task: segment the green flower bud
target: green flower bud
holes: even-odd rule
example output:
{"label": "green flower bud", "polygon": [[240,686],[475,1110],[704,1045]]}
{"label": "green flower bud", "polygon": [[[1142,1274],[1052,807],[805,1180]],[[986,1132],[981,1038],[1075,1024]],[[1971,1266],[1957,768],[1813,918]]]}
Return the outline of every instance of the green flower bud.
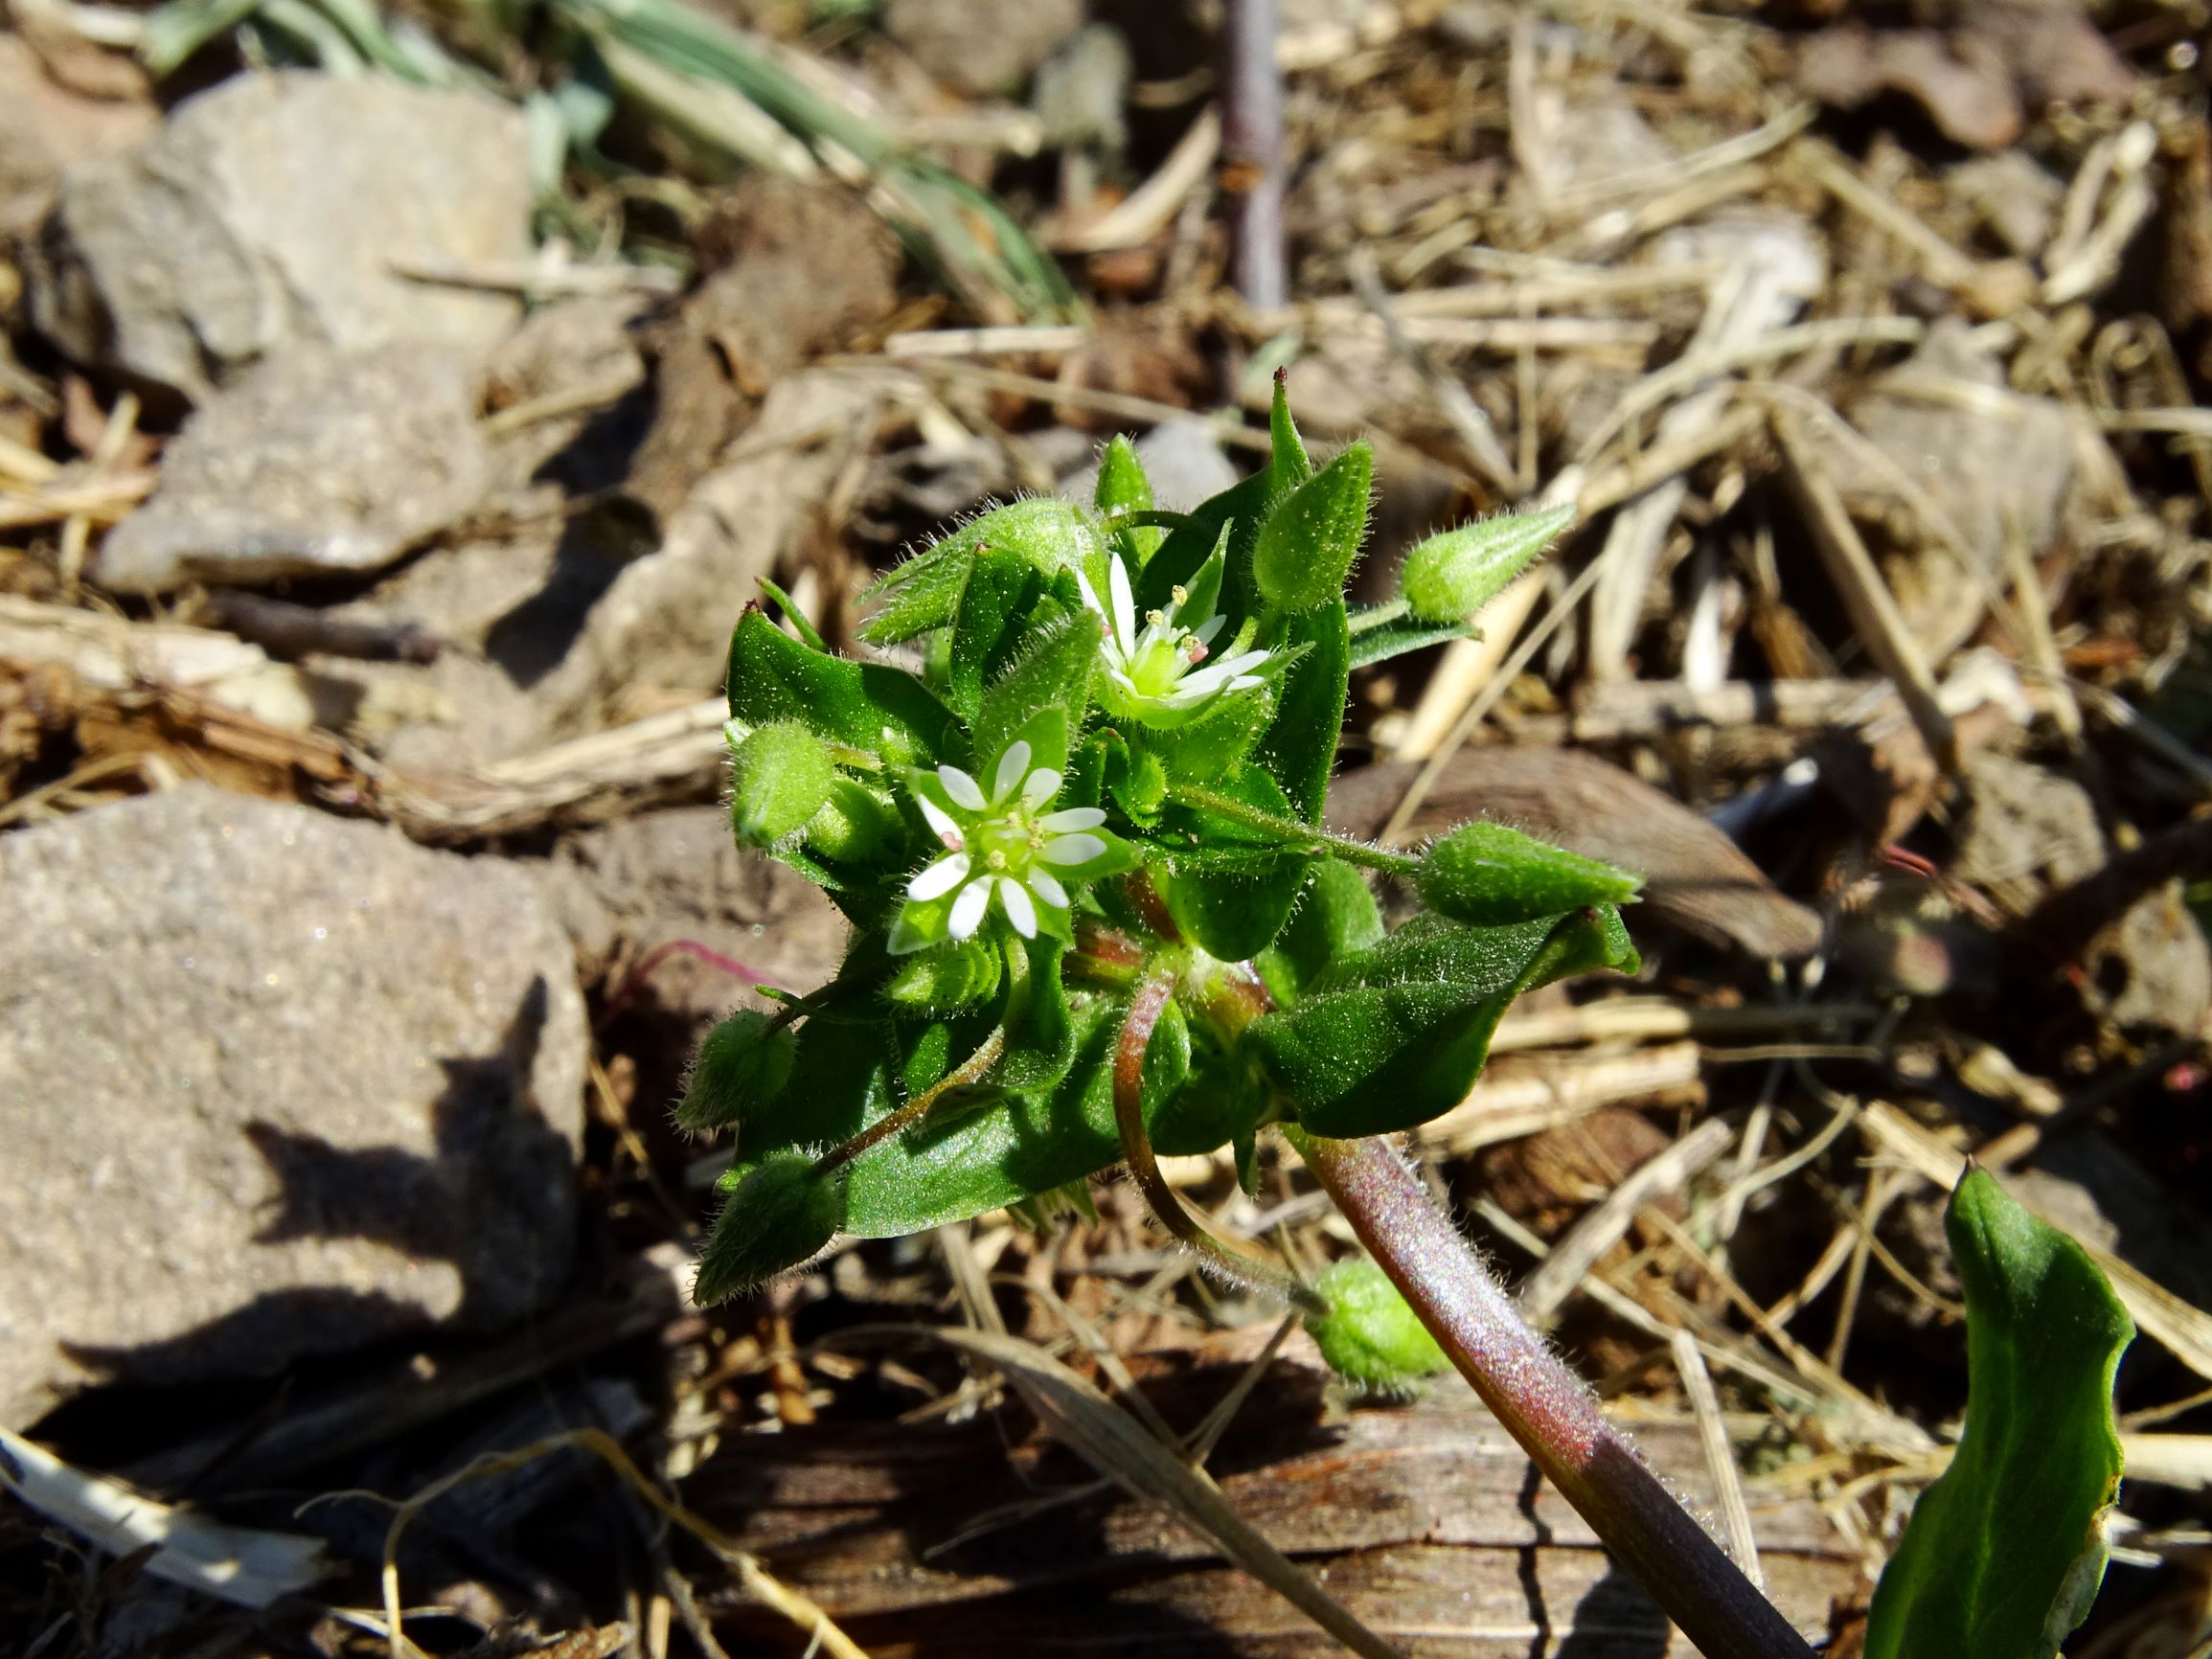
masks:
{"label": "green flower bud", "polygon": [[1154,504],[1151,486],[1132,445],[1126,437],[1117,434],[1108,441],[1101,455],[1094,495],[1099,511],[1109,514],[1151,511]]}
{"label": "green flower bud", "polygon": [[1439,625],[1464,623],[1539,557],[1575,519],[1575,508],[1564,506],[1544,511],[1499,514],[1426,539],[1408,553],[1400,579],[1401,592],[1418,619]]}
{"label": "green flower bud", "polygon": [[979,938],[954,942],[903,959],[884,989],[884,996],[895,1004],[933,1012],[946,1012],[983,1001],[996,990],[1001,978],[1003,962],[999,947]]}
{"label": "green flower bud", "polygon": [[1381,1269],[1370,1261],[1355,1260],[1335,1263],[1321,1275],[1315,1286],[1329,1306],[1327,1313],[1308,1316],[1305,1324],[1330,1367],[1348,1380],[1375,1390],[1402,1391],[1448,1368],[1448,1358]]}
{"label": "green flower bud", "polygon": [[733,752],[731,819],[740,842],[756,846],[772,845],[801,829],[822,808],[837,777],[827,740],[798,722],[778,722],[758,727]]}
{"label": "green flower bud", "polygon": [[771,1154],[735,1181],[700,1261],[693,1291],[694,1302],[703,1307],[731,1298],[806,1261],[829,1243],[845,1217],[842,1185],[835,1175],[818,1176],[813,1171],[813,1158],[793,1149]]}
{"label": "green flower bud", "polygon": [[1365,442],[1352,444],[1283,498],[1261,528],[1253,549],[1253,573],[1261,597],[1279,614],[1297,614],[1341,600],[1343,586],[1366,536],[1374,456]]}
{"label": "green flower bud", "polygon": [[805,827],[807,847],[825,857],[847,863],[867,862],[901,836],[902,823],[892,801],[842,773],[833,780],[828,799]]}
{"label": "green flower bud", "polygon": [[1587,907],[1630,901],[1643,882],[1640,876],[1548,844],[1498,824],[1477,821],[1451,832],[1427,850],[1414,879],[1423,903],[1437,914],[1478,926],[1508,926]]}
{"label": "green flower bud", "polygon": [[674,1115],[677,1125],[688,1132],[703,1132],[740,1122],[749,1108],[781,1093],[794,1064],[795,1035],[787,1025],[770,1031],[771,1017],[760,1011],[742,1010],[717,1025],[703,1041]]}

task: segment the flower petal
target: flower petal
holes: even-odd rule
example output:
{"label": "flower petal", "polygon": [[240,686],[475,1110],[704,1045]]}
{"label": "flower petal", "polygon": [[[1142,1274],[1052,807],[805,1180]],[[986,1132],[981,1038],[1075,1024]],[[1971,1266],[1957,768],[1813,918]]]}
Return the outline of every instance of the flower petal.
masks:
{"label": "flower petal", "polygon": [[1083,572],[1078,568],[1076,575],[1082,599],[1085,606],[1103,619],[1107,617],[1106,606],[1102,604]]}
{"label": "flower petal", "polygon": [[1070,901],[1065,889],[1058,879],[1045,870],[1033,866],[1027,876],[1027,884],[1037,897],[1055,908],[1066,909]]}
{"label": "flower petal", "polygon": [[1220,662],[1210,666],[1233,674],[1244,672],[1257,668],[1268,661],[1272,653],[1266,650],[1248,650],[1224,659]]}
{"label": "flower petal", "polygon": [[992,878],[985,875],[969,881],[955,899],[948,917],[947,930],[952,938],[964,940],[972,937],[981,924],[990,900]]}
{"label": "flower petal", "polygon": [[1201,644],[1210,646],[1213,640],[1225,625],[1226,618],[1220,614],[1216,614],[1200,625],[1192,630],[1192,636]]}
{"label": "flower petal", "polygon": [[941,764],[937,769],[937,775],[948,797],[958,806],[971,811],[983,811],[988,806],[988,802],[974,778],[965,771],[947,764]]}
{"label": "flower petal", "polygon": [[1252,674],[1241,674],[1229,682],[1226,691],[1235,692],[1261,686],[1266,683],[1264,676]]}
{"label": "flower petal", "polygon": [[1049,832],[1067,832],[1096,829],[1106,822],[1106,814],[1102,808],[1091,807],[1080,807],[1062,809],[1043,816],[1038,820],[1038,827]]}
{"label": "flower petal", "polygon": [[1055,865],[1069,866],[1082,864],[1104,854],[1107,850],[1107,843],[1096,834],[1077,833],[1059,836],[1046,844],[1040,855],[1044,862]]}
{"label": "flower petal", "polygon": [[930,829],[948,849],[958,851],[965,846],[964,836],[957,823],[929,798],[917,792],[914,797]]}
{"label": "flower petal", "polygon": [[1062,775],[1059,770],[1048,767],[1040,767],[1031,773],[1022,787],[1022,800],[1033,810],[1051,799],[1059,790],[1062,782]]}
{"label": "flower petal", "polygon": [[1108,556],[1108,574],[1116,633],[1125,648],[1132,648],[1137,631],[1133,597],[1128,574],[1120,558],[1115,556]]}
{"label": "flower petal", "polygon": [[925,902],[942,897],[960,884],[967,876],[970,867],[970,857],[964,852],[955,852],[936,860],[915,875],[908,883],[907,896],[917,901]]}
{"label": "flower petal", "polygon": [[1008,917],[1017,934],[1026,939],[1035,939],[1038,931],[1037,914],[1028,889],[1010,876],[999,876],[998,881],[999,898]]}
{"label": "flower petal", "polygon": [[1017,739],[1002,753],[995,771],[991,801],[995,806],[1008,800],[1029,770],[1033,752],[1031,744],[1025,739]]}

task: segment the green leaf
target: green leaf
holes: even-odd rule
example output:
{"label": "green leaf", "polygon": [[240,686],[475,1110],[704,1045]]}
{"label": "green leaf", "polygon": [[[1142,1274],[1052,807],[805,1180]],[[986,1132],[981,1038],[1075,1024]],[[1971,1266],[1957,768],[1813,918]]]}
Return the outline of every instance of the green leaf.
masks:
{"label": "green leaf", "polygon": [[[983,693],[973,729],[974,754],[996,758],[1038,713],[1051,709],[1064,716],[1064,732],[1071,735],[1080,724],[1089,701],[1091,680],[1099,653],[1100,631],[1089,612],[1081,612],[1034,630],[1025,642],[1022,654]],[[1038,754],[1038,764],[1061,765],[1068,740],[1064,735],[1056,755]]]}
{"label": "green leaf", "polygon": [[803,1262],[826,1246],[843,1223],[843,1195],[834,1177],[815,1176],[810,1156],[786,1150],[756,1164],[730,1184],[730,1196],[718,1217],[697,1272],[692,1295],[700,1306],[708,1306],[752,1288]]}
{"label": "green leaf", "polygon": [[1346,706],[1351,658],[1345,608],[1334,602],[1292,619],[1283,649],[1297,653],[1285,672],[1274,720],[1254,754],[1279,783],[1295,810],[1310,824],[1320,825]]}
{"label": "green leaf", "polygon": [[[1126,437],[1117,434],[1108,441],[1101,455],[1094,495],[1095,505],[1102,515],[1110,516],[1152,512],[1155,499],[1138,455]],[[1148,526],[1128,526],[1113,532],[1110,537],[1126,559],[1131,574],[1141,571],[1161,545],[1166,532]]]}
{"label": "green leaf", "polygon": [[1165,776],[1174,781],[1207,784],[1237,770],[1273,722],[1277,693],[1273,684],[1266,684],[1218,695],[1196,720],[1168,732],[1149,735],[1140,727],[1131,734],[1147,751],[1158,755]]}
{"label": "green leaf", "polygon": [[1573,522],[1577,511],[1571,505],[1541,511],[1499,514],[1428,538],[1408,553],[1400,579],[1401,591],[1417,618],[1434,624],[1465,623],[1539,557]]}
{"label": "green leaf", "polygon": [[887,764],[909,765],[963,757],[966,746],[950,713],[911,674],[883,665],[864,664],[816,651],[782,633],[757,606],[748,605],[732,636],[727,681],[731,716],[747,727],[792,719],[840,742],[879,755]]}
{"label": "green leaf", "polygon": [[1374,462],[1371,448],[1362,441],[1350,445],[1276,505],[1259,533],[1253,551],[1253,577],[1260,596],[1277,612],[1293,615],[1340,601],[1346,580],[1366,537]]}
{"label": "green leaf", "polygon": [[1496,823],[1478,820],[1449,833],[1427,849],[1414,880],[1422,900],[1430,910],[1463,922],[1483,926],[1503,926],[1599,904],[1616,904],[1630,900],[1642,884],[1642,877],[1539,840]]}
{"label": "green leaf", "polygon": [[829,750],[816,733],[796,721],[778,721],[759,726],[734,747],[732,756],[730,813],[734,833],[742,844],[765,848],[805,827],[827,804],[838,776]]}
{"label": "green leaf", "polygon": [[1902,1543],[1879,1581],[1865,1638],[1866,1659],[1921,1659],[1925,1655],[1971,1655],[1973,1659],[2049,1659],[2088,1612],[2107,1562],[2102,1521],[2116,1500],[2123,1460],[2111,1408],[2115,1370],[2134,1327],[2098,1268],[2078,1243],[2031,1216],[1986,1171],[1970,1169],[1953,1193],[1945,1222],[1968,1309],[1969,1393],[1965,1431],[1949,1470],[1918,1499]]}
{"label": "green leaf", "polygon": [[1012,666],[1049,585],[1045,575],[1015,550],[991,547],[979,550],[970,562],[970,574],[954,622],[946,695],[954,710],[971,721],[978,716],[985,686]]}
{"label": "green leaf", "polygon": [[1355,628],[1350,637],[1350,666],[1354,669],[1366,668],[1409,652],[1465,638],[1479,637],[1479,630],[1467,624],[1431,625],[1401,617],[1364,628]]}
{"label": "green leaf", "polygon": [[1380,1266],[1362,1258],[1334,1263],[1320,1275],[1314,1286],[1329,1306],[1326,1314],[1309,1315],[1304,1323],[1330,1367],[1347,1379],[1374,1390],[1405,1391],[1423,1378],[1449,1369],[1449,1359]]}
{"label": "green leaf", "polygon": [[[1308,851],[1286,851],[1281,843],[1229,820],[1194,808],[1174,806],[1165,814],[1153,845],[1168,853],[1167,867],[1154,877],[1163,900],[1182,935],[1210,954],[1227,962],[1254,957],[1273,941],[1295,906],[1315,856]],[[1288,815],[1291,805],[1274,779],[1260,766],[1247,766],[1219,784],[1220,793],[1277,816]]]}
{"label": "green leaf", "polygon": [[1248,1027],[1244,1038],[1285,1104],[1310,1131],[1338,1138],[1392,1132],[1423,1124],[1458,1104],[1480,1073],[1496,1022],[1516,996],[1562,976],[1601,966],[1627,967],[1635,961],[1615,913],[1604,912],[1494,929],[1467,928],[1431,917],[1418,918],[1372,950],[1347,960],[1326,974],[1314,993],[1292,1009],[1264,1016]]}
{"label": "green leaf", "polygon": [[1379,907],[1359,871],[1332,857],[1321,861],[1295,912],[1271,946],[1256,964],[1279,1003],[1292,1004],[1334,964],[1377,945],[1386,936]]}
{"label": "green leaf", "polygon": [[1273,377],[1270,410],[1271,461],[1269,469],[1270,492],[1279,499],[1313,476],[1313,468],[1290,411],[1287,397],[1287,372],[1279,368]]}
{"label": "green leaf", "polygon": [[1022,500],[986,512],[887,574],[863,597],[880,602],[878,612],[860,628],[861,638],[878,645],[901,643],[929,629],[949,625],[958,614],[977,556],[995,550],[1011,554],[1047,576],[1077,569],[1101,546],[1096,529],[1082,508],[1054,497]]}

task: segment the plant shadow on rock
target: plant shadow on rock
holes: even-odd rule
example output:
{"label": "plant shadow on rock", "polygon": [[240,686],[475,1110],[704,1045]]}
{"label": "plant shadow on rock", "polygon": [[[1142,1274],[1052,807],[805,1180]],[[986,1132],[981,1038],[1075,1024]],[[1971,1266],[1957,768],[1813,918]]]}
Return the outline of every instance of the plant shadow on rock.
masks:
{"label": "plant shadow on rock", "polygon": [[[531,1094],[529,1081],[549,1015],[549,988],[539,976],[532,982],[497,1048],[488,1055],[441,1058],[446,1083],[429,1108],[435,1149],[428,1155],[398,1147],[347,1148],[264,1121],[248,1125],[245,1133],[279,1187],[254,1242],[272,1246],[314,1239],[368,1241],[388,1246],[415,1264],[450,1263],[460,1274],[459,1301],[434,1323],[463,1331],[498,1329],[543,1306],[568,1276],[574,1153],[565,1137],[549,1125]],[[66,1345],[71,1358],[110,1381],[156,1384],[185,1376],[270,1375],[270,1357],[348,1352],[434,1322],[422,1305],[378,1290],[326,1284],[274,1291],[175,1337],[126,1347]],[[558,1217],[558,1238],[547,1238],[548,1214]]]}

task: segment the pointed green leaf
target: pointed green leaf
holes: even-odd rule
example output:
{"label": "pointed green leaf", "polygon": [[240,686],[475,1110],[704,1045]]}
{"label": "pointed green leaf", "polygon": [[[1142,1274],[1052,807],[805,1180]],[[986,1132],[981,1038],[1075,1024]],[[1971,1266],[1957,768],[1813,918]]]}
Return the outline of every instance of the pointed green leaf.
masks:
{"label": "pointed green leaf", "polygon": [[[1280,842],[1229,820],[1192,808],[1174,806],[1166,811],[1153,845],[1168,854],[1165,867],[1155,869],[1155,885],[1182,935],[1216,958],[1238,962],[1257,955],[1272,942],[1294,908],[1315,857],[1309,851],[1287,852]],[[1274,779],[1260,766],[1248,766],[1218,784],[1222,794],[1279,817],[1288,814],[1290,804]]]}
{"label": "pointed green leaf", "polygon": [[1352,444],[1276,505],[1259,533],[1253,551],[1253,575],[1260,596],[1276,612],[1292,615],[1341,601],[1346,580],[1366,537],[1373,467],[1372,449],[1362,441]]}
{"label": "pointed green leaf", "polygon": [[1953,1193],[1945,1223],[1968,1308],[1969,1393],[1965,1431],[1949,1470],[1918,1499],[1901,1545],[1879,1580],[1865,1638],[1865,1659],[1920,1659],[1924,1655],[1971,1655],[1974,1659],[2050,1659],[2089,1610],[2106,1565],[2103,1521],[2116,1500],[2123,1460],[2111,1408],[2115,1367],[2133,1334],[2133,1325],[2094,1262],[2077,1242],[2028,1214],[1988,1171],[1970,1170]]}
{"label": "pointed green leaf", "polygon": [[[1110,439],[1101,454],[1093,500],[1100,513],[1107,517],[1151,512],[1154,505],[1153,493],[1140,460],[1128,439],[1118,434]],[[1151,526],[1124,526],[1110,535],[1133,574],[1142,570],[1162,543],[1166,532]]]}
{"label": "pointed green leaf", "polygon": [[1332,857],[1320,862],[1295,912],[1273,944],[1256,964],[1279,1003],[1292,1004],[1334,964],[1376,946],[1385,936],[1379,907],[1360,872]]}
{"label": "pointed green leaf", "polygon": [[1069,734],[1080,725],[1089,702],[1091,680],[1099,653],[1100,627],[1090,613],[1085,610],[1032,630],[1023,644],[1022,654],[997,677],[982,694],[973,731],[973,748],[976,755],[995,757],[1040,712],[1055,711],[1063,716],[1063,735],[1056,755],[1038,754],[1037,764],[1061,766]]}
{"label": "pointed green leaf", "polygon": [[1634,955],[1611,912],[1494,929],[1461,927],[1435,918],[1418,918],[1371,951],[1337,965],[1307,999],[1291,1009],[1264,1016],[1247,1029],[1244,1039],[1288,1109],[1313,1133],[1341,1137],[1395,1132],[1426,1122],[1460,1102],[1481,1071],[1495,1024],[1516,995],[1569,973],[1633,965]]}
{"label": "pointed green leaf", "polygon": [[1054,498],[1024,499],[984,513],[887,574],[865,597],[880,603],[877,613],[861,629],[861,638],[878,646],[902,642],[927,630],[950,625],[956,617],[977,556],[994,550],[1010,553],[1046,576],[1080,568],[1101,544],[1095,527],[1080,506]]}
{"label": "pointed green leaf", "polygon": [[863,664],[814,650],[782,633],[756,605],[747,607],[732,636],[727,681],[731,717],[748,727],[794,719],[834,740],[879,755],[888,764],[906,765],[965,757],[966,745],[950,714],[913,675],[884,665]]}
{"label": "pointed green leaf", "polygon": [[1409,652],[1465,638],[1479,637],[1479,630],[1467,624],[1432,625],[1402,617],[1363,628],[1355,627],[1350,637],[1350,666],[1354,669],[1369,667]]}
{"label": "pointed green leaf", "polygon": [[1269,471],[1271,493],[1279,498],[1312,477],[1313,467],[1288,404],[1286,370],[1278,369],[1273,377],[1270,411],[1271,458]]}
{"label": "pointed green leaf", "polygon": [[1280,784],[1298,814],[1311,824],[1321,823],[1346,706],[1351,660],[1345,609],[1340,602],[1325,605],[1292,619],[1282,649],[1296,653],[1284,674],[1274,719],[1254,753]]}
{"label": "pointed green leaf", "polygon": [[1427,849],[1415,879],[1423,903],[1434,912],[1475,926],[1504,926],[1598,904],[1617,904],[1630,900],[1643,882],[1641,877],[1551,845],[1494,822],[1477,821],[1452,831]]}
{"label": "pointed green leaf", "polygon": [[1436,624],[1465,623],[1539,557],[1574,521],[1577,511],[1571,505],[1541,511],[1498,514],[1428,538],[1408,553],[1401,574],[1401,591],[1419,620]]}
{"label": "pointed green leaf", "polygon": [[1015,551],[991,546],[978,551],[971,561],[970,575],[954,622],[946,696],[953,708],[971,722],[979,713],[985,686],[1006,671],[1019,655],[1031,625],[1038,620],[1039,603],[1049,589],[1047,578]]}

